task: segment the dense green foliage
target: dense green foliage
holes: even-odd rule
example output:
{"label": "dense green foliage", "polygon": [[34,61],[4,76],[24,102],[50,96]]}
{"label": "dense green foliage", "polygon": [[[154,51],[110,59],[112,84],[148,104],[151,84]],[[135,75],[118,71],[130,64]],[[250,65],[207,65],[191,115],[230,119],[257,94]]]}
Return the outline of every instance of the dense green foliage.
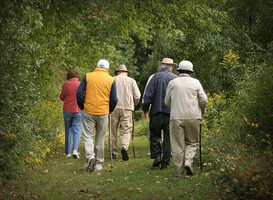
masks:
{"label": "dense green foliage", "polygon": [[[178,0],[174,1],[160,0],[143,1],[137,0],[72,0],[68,1],[54,0],[12,0],[8,1],[0,1],[0,21],[1,25],[0,38],[1,57],[0,62],[1,77],[0,82],[1,99],[0,104],[0,161],[1,175],[8,177],[27,166],[43,162],[46,154],[55,148],[63,131],[62,112],[62,103],[57,99],[68,68],[77,68],[82,76],[93,69],[100,58],[108,59],[110,63],[110,74],[112,75],[118,64],[124,63],[131,72],[130,76],[136,79],[142,92],[148,77],[156,71],[157,62],[164,57],[171,57],[178,63],[185,58],[193,62],[195,72],[194,76],[200,80],[210,97],[210,101],[204,122],[205,146],[206,160],[213,164],[210,169],[217,171],[215,180],[227,182],[233,190],[240,188],[238,195],[246,193],[244,197],[251,198],[265,198],[272,197],[272,191],[266,186],[272,184],[272,167],[270,163],[272,159],[272,96],[273,36],[272,32],[273,20],[272,16],[273,0]],[[253,170],[241,175],[249,166]],[[236,158],[240,157],[245,159],[228,159],[227,156]],[[234,166],[225,162],[232,161]]]}

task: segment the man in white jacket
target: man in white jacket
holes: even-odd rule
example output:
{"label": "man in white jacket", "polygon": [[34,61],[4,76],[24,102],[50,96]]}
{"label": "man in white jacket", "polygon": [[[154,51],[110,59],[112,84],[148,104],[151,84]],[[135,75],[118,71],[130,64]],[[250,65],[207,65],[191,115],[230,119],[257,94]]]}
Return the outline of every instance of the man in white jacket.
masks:
{"label": "man in white jacket", "polygon": [[205,111],[205,108],[208,102],[207,97],[200,82],[196,79],[191,77],[190,74],[194,72],[193,69],[193,65],[190,61],[184,60],[179,63],[179,67],[176,69],[180,73],[179,77],[169,82],[166,93],[165,100],[165,104],[171,108],[170,115],[170,135],[172,154],[175,172],[178,177],[182,177],[184,170],[186,170],[186,174],[192,176],[193,174],[192,165],[194,156],[197,148],[198,140],[198,135],[200,127],[202,115]]}

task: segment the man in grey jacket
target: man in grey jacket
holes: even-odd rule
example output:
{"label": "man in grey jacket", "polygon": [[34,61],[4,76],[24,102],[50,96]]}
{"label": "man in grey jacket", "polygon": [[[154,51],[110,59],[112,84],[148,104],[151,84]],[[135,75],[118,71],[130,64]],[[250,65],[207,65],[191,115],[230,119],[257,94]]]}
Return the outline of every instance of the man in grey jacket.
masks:
{"label": "man in grey jacket", "polygon": [[[169,130],[170,112],[170,108],[165,105],[164,100],[168,83],[177,76],[171,72],[176,65],[171,58],[163,58],[163,60],[157,63],[162,67],[161,71],[155,74],[147,86],[144,97],[144,101],[142,104],[142,116],[145,118],[149,110],[150,120],[149,126],[150,134],[150,145],[151,157],[154,161],[152,167],[159,167],[161,163],[161,169],[165,169],[169,167],[171,155],[170,137]],[[161,139],[162,135],[161,133],[163,129],[163,142],[161,148]],[[161,158],[161,154],[163,154],[162,161]]]}
{"label": "man in grey jacket", "polygon": [[208,101],[205,93],[202,86],[198,80],[189,76],[193,71],[193,64],[189,61],[184,60],[179,63],[177,71],[180,73],[178,78],[171,80],[167,88],[165,99],[165,104],[171,108],[170,115],[170,136],[174,168],[178,177],[182,177],[184,170],[186,170],[186,174],[192,176],[193,174],[192,165],[198,142],[198,136],[202,115],[205,111],[206,106]]}

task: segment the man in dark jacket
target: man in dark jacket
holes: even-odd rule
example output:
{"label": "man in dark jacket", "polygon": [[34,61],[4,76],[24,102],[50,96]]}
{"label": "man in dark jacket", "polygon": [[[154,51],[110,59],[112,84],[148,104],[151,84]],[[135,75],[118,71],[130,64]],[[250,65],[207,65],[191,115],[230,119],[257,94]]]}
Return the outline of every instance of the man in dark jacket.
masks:
{"label": "man in dark jacket", "polygon": [[[149,129],[150,131],[150,145],[151,159],[154,159],[153,167],[158,167],[161,163],[161,169],[168,168],[170,164],[171,152],[170,137],[169,130],[170,112],[170,108],[165,105],[164,101],[167,87],[169,82],[177,76],[171,72],[176,65],[171,58],[163,58],[163,60],[158,62],[161,67],[162,67],[161,71],[155,74],[147,86],[144,97],[144,101],[142,105],[142,117],[145,118],[149,110],[151,104],[151,108],[149,113],[150,117]],[[163,142],[161,147],[161,133],[163,129]],[[161,153],[163,156],[161,161]]]}

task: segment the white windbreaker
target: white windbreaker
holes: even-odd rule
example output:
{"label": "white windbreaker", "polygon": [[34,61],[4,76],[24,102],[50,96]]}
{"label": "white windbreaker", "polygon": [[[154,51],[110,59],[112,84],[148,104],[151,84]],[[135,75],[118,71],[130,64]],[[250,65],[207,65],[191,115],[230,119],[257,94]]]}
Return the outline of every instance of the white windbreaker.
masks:
{"label": "white windbreaker", "polygon": [[198,80],[189,76],[188,74],[180,74],[178,78],[176,78],[169,82],[166,93],[165,100],[165,104],[171,108],[170,115],[170,119],[201,119],[203,113],[204,113],[208,100],[202,86]]}

